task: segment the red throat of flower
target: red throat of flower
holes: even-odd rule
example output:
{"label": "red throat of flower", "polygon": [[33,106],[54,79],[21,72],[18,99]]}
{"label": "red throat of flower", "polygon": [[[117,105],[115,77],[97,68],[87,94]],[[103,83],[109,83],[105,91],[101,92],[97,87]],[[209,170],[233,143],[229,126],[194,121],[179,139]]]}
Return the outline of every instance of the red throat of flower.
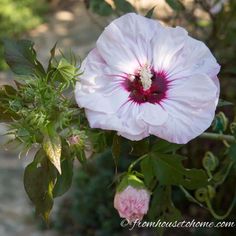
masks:
{"label": "red throat of flower", "polygon": [[167,73],[163,72],[164,71],[157,72],[152,68],[150,68],[146,66],[145,66],[140,69],[133,75],[131,75],[127,76],[127,77],[123,83],[124,88],[130,93],[129,97],[131,101],[136,102],[134,103],[140,104],[148,102],[154,104],[158,104],[166,98],[166,93],[168,89]]}

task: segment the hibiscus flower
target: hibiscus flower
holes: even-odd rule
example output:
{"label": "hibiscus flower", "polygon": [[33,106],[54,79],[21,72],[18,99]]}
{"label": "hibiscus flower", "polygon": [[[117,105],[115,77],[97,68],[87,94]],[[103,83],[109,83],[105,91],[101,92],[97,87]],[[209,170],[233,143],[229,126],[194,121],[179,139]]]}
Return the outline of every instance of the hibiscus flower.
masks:
{"label": "hibiscus flower", "polygon": [[219,95],[219,84],[217,76],[220,68],[207,46],[202,42],[190,37],[185,29],[178,27],[174,28],[162,26],[159,22],[133,13],[129,13],[115,20],[108,25],[97,41],[96,46],[82,63],[82,68],[84,72],[76,86],[75,93],[76,100],[79,106],[85,108],[87,118],[91,127],[117,131],[119,135],[131,140],[141,140],[151,134],[174,143],[185,143],[199,135],[209,127],[214,117]]}

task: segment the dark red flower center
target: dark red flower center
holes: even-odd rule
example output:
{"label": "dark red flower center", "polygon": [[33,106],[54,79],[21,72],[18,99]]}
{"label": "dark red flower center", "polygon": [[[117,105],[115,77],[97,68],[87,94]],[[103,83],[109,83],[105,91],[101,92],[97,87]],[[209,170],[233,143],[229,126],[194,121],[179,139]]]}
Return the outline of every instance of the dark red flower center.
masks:
{"label": "dark red flower center", "polygon": [[151,85],[147,87],[149,88],[144,89],[143,83],[141,79],[142,79],[140,73],[137,73],[131,77],[130,76],[125,79],[124,84],[123,84],[125,89],[130,93],[129,97],[131,101],[141,104],[147,102],[154,104],[159,103],[164,99],[166,98],[166,93],[168,89],[168,85],[167,76],[165,72],[156,72],[152,69],[150,70],[151,74],[150,78],[151,80]]}

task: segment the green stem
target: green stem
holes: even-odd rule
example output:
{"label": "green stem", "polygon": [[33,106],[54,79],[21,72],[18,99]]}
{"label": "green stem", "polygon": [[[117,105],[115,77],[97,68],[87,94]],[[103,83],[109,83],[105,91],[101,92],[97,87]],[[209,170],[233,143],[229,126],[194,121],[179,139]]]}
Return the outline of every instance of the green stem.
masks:
{"label": "green stem", "polygon": [[235,204],[236,200],[236,196],[234,196],[234,199],[231,204],[229,208],[225,214],[223,215],[218,215],[214,210],[208,197],[207,197],[205,201],[210,212],[214,217],[215,218],[219,220],[222,220],[229,216],[229,215],[231,212]]}
{"label": "green stem", "polygon": [[135,165],[142,160],[148,156],[148,154],[146,154],[142,156],[137,159],[132,163],[130,165],[128,169],[128,173],[130,173]]}
{"label": "green stem", "polygon": [[193,202],[199,205],[200,207],[205,208],[207,208],[195,198],[181,185],[179,185],[179,187],[181,190],[185,195],[188,200]]}
{"label": "green stem", "polygon": [[233,160],[232,162],[230,162],[226,170],[224,175],[223,176],[221,180],[215,183],[215,187],[219,186],[219,185],[223,184],[223,183],[226,179],[229,174],[230,171],[234,164]]}
{"label": "green stem", "polygon": [[202,138],[211,139],[213,140],[224,141],[224,140],[228,142],[236,142],[235,138],[231,135],[218,134],[214,133],[205,132],[198,137]]}

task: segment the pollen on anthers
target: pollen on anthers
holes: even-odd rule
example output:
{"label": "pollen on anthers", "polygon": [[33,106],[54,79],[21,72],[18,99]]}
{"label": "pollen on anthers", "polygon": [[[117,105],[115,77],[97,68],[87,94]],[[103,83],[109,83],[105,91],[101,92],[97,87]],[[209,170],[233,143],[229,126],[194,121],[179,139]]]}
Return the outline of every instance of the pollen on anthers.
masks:
{"label": "pollen on anthers", "polygon": [[140,68],[139,72],[140,78],[142,85],[144,91],[148,90],[148,88],[149,90],[152,84],[152,79],[150,79],[154,76],[153,75],[149,66],[148,65],[144,65],[144,66]]}
{"label": "pollen on anthers", "polygon": [[149,66],[145,64],[146,65],[142,66],[139,70],[138,68],[137,74],[139,75],[134,76],[136,75],[130,74],[128,77],[131,82],[133,82],[136,78],[137,77],[138,77],[142,85],[144,91],[146,91],[150,89],[152,84],[152,79],[150,79],[154,76],[153,75]]}

